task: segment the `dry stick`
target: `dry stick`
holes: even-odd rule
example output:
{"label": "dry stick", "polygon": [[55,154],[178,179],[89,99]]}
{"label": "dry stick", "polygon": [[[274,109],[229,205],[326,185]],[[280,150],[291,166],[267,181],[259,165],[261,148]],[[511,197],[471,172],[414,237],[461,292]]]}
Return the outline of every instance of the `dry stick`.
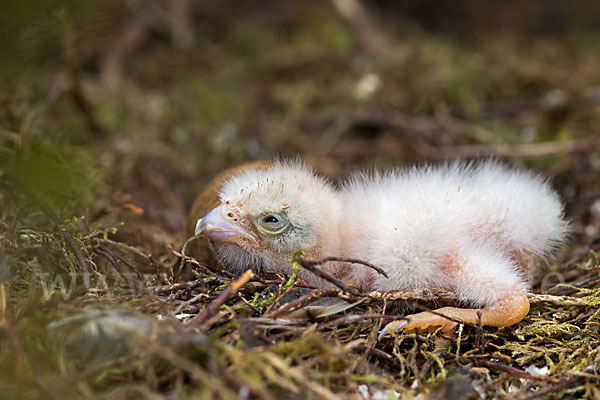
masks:
{"label": "dry stick", "polygon": [[351,322],[357,319],[363,320],[367,319],[382,320],[407,320],[404,316],[393,315],[377,314],[346,314],[336,319],[326,322],[320,323],[316,328],[317,331],[321,331],[330,327],[333,327],[345,322],[346,320]]}
{"label": "dry stick", "polygon": [[[429,288],[425,289],[419,289],[412,291],[378,291],[366,293],[366,296],[372,299],[392,301],[455,301],[459,298],[455,293],[441,288]],[[528,293],[527,296],[529,303],[533,305],[537,304],[548,303],[563,306],[576,306],[583,307],[590,306],[581,298],[566,296],[560,296],[540,294]]]}
{"label": "dry stick", "polygon": [[351,28],[356,34],[358,41],[364,52],[372,58],[381,54],[384,49],[385,45],[383,38],[377,30],[376,25],[372,20],[367,10],[359,0],[331,0],[334,6],[341,16],[346,19]]}
{"label": "dry stick", "polygon": [[[384,271],[370,263],[355,259],[349,259],[338,257],[328,257],[318,260],[310,260],[298,255],[295,260],[304,268],[321,278],[340,288],[344,292],[334,289],[323,289],[308,294],[290,303],[286,304],[275,311],[265,316],[274,318],[299,309],[321,297],[339,297],[348,300],[361,295],[358,291],[350,286],[316,267],[317,266],[331,261],[357,263],[364,265],[373,269],[387,277]],[[392,301],[403,300],[423,300],[427,301],[454,300],[458,298],[454,293],[444,289],[436,288],[429,288],[413,291],[382,291],[370,292],[366,294],[367,298]],[[568,296],[556,296],[530,293],[526,295],[531,304],[548,303],[565,306],[588,306],[582,299]],[[463,321],[455,320],[415,303],[416,308],[424,308],[428,311],[446,318],[458,323],[464,323]]]}
{"label": "dry stick", "polygon": [[116,259],[110,254],[107,253],[101,249],[96,249],[96,254],[100,255],[107,259],[114,267],[121,276],[123,276],[123,272],[118,264]]}
{"label": "dry stick", "polygon": [[[217,275],[214,270],[213,270],[208,266],[204,264],[199,262],[191,256],[187,256],[177,251],[169,246],[166,246],[170,248],[171,253],[182,260],[181,263],[177,262],[180,267],[188,263],[192,264],[200,268],[205,272],[212,276],[216,276]],[[235,277],[230,274],[225,273],[222,275],[226,275],[230,278]],[[174,280],[178,280],[178,278],[175,274]],[[225,271],[218,271],[221,272],[227,272]],[[173,266],[174,269],[177,266]]]}
{"label": "dry stick", "polygon": [[[282,306],[274,311],[263,315],[268,318],[277,318],[281,316],[297,310],[323,297],[336,297],[344,300],[351,301],[359,297],[365,298],[367,304],[373,300],[392,301],[438,301],[442,300],[447,301],[458,300],[455,294],[444,289],[423,289],[411,291],[369,292],[362,296],[347,291],[334,288],[327,289],[318,289]],[[535,294],[527,294],[530,304],[550,303],[555,305],[570,306],[588,306],[582,299],[568,296],[558,296]],[[418,304],[414,304],[415,308],[419,308],[429,312],[436,313],[435,311]],[[336,280],[327,275],[326,280]],[[464,323],[457,320],[453,322]],[[304,266],[300,260],[297,261]]]}
{"label": "dry stick", "polygon": [[472,360],[476,364],[492,369],[508,373],[509,375],[514,376],[521,378],[536,380],[542,380],[554,383],[558,383],[562,380],[546,376],[541,376],[535,375],[528,373],[523,370],[510,366],[482,359],[477,358]]}
{"label": "dry stick", "polygon": [[399,365],[396,360],[393,356],[381,350],[363,345],[358,345],[352,350],[363,353],[365,352],[379,360],[383,362],[390,368],[398,369]]}
{"label": "dry stick", "polygon": [[391,291],[373,291],[366,294],[370,299],[393,301],[450,301],[455,300],[459,297],[454,293],[445,289],[437,288],[423,288],[421,289],[417,289],[410,291],[403,291],[399,290]]}
{"label": "dry stick", "polygon": [[574,297],[568,296],[562,296],[539,294],[527,293],[527,297],[530,303],[531,304],[535,304],[548,303],[561,306],[588,306],[585,301],[581,298]]}
{"label": "dry stick", "polygon": [[3,281],[0,281],[0,329],[4,327],[7,323],[7,317],[6,319],[8,304],[8,300],[7,291]]}
{"label": "dry stick", "polygon": [[128,267],[135,272],[138,278],[142,282],[144,282],[144,278],[141,272],[131,263],[126,259],[117,253],[112,252],[108,247],[104,246],[100,246],[100,249],[106,253],[110,255],[115,259],[120,261],[126,265]]}
{"label": "dry stick", "polygon": [[179,50],[185,50],[189,49],[193,42],[194,38],[194,33],[192,20],[193,10],[190,0],[172,0],[166,3],[167,8],[166,19],[167,24],[173,45]]}
{"label": "dry stick", "polygon": [[153,291],[158,294],[179,290],[185,289],[187,290],[192,289],[201,284],[205,279],[196,279],[196,280],[174,283],[174,284],[149,287],[148,289]]}
{"label": "dry stick", "polygon": [[320,265],[324,264],[328,262],[343,262],[356,264],[360,264],[368,267],[374,270],[387,278],[389,278],[388,274],[381,268],[370,263],[362,260],[351,258],[347,258],[331,256],[327,257],[317,260],[313,260],[302,258],[304,265],[312,265],[310,266]]}
{"label": "dry stick", "polygon": [[474,347],[479,349],[481,353],[484,353],[485,345],[483,342],[484,332],[482,322],[482,318],[481,320],[482,314],[478,309],[477,314],[478,321],[477,324],[477,328]]}
{"label": "dry stick", "polygon": [[[440,147],[432,146],[423,140],[419,140],[417,135],[413,135],[410,140],[402,141],[418,153],[429,158],[440,159],[446,159],[450,156],[471,157],[485,155],[492,155],[504,157],[535,158],[580,151],[588,153],[600,150],[597,138],[580,141],[548,142],[537,144],[512,145],[504,144],[493,144],[446,146]],[[465,123],[456,119],[447,119],[441,124],[430,118],[417,118],[398,113],[386,116],[393,129],[419,134],[425,131],[437,131],[455,128],[461,131],[465,131],[475,129],[481,131],[481,127]]]}
{"label": "dry stick", "polygon": [[245,303],[245,305],[249,307],[252,310],[258,315],[260,315],[261,311],[250,302],[251,301],[246,300],[242,294],[238,292],[237,295],[240,300]]}
{"label": "dry stick", "polygon": [[[401,316],[393,315],[371,314],[346,314],[336,319],[318,324],[315,330],[318,331],[322,331],[328,328],[333,327],[346,322],[353,322],[359,320],[373,319],[382,320],[403,320],[407,318]],[[276,341],[280,339],[297,333],[297,330],[293,331],[288,330],[269,336],[269,339]],[[292,324],[287,327],[292,328],[298,327],[302,332],[303,328],[298,325],[294,325],[292,321],[286,321]]]}
{"label": "dry stick", "polygon": [[[592,286],[600,282],[600,276],[596,275],[578,282],[576,282],[570,285],[577,288],[582,287],[587,287]],[[557,288],[556,293],[563,293],[568,294],[575,293],[576,291],[577,290],[571,287],[565,287],[561,288]],[[558,294],[554,296],[563,296]],[[555,287],[553,287],[549,289],[553,289]]]}
{"label": "dry stick", "polygon": [[61,222],[58,222],[57,225],[62,236],[69,246],[83,272],[87,274],[89,272],[87,266],[85,259],[81,250],[75,241],[73,237],[69,234],[67,230]]}
{"label": "dry stick", "polygon": [[333,284],[341,289],[346,292],[348,292],[355,296],[361,295],[358,290],[349,286],[344,282],[333,277],[327,273],[318,268],[317,269],[317,264],[301,256],[297,256],[296,261],[304,268],[308,270],[317,276]]}
{"label": "dry stick", "polygon": [[291,302],[285,304],[280,307],[276,310],[265,314],[264,317],[269,318],[277,318],[283,315],[296,311],[317,300],[323,297],[338,297],[342,293],[339,289],[335,288],[330,288],[328,289],[321,289],[313,291]]}
{"label": "dry stick", "polygon": [[189,323],[187,325],[186,329],[191,330],[201,324],[216,313],[222,305],[232,297],[238,289],[250,280],[254,275],[253,270],[248,270],[223,290],[220,295],[216,298],[200,313]]}
{"label": "dry stick", "polygon": [[151,255],[147,254],[135,247],[129,245],[125,243],[103,238],[97,238],[97,243],[101,244],[113,246],[118,249],[123,253],[127,253],[135,257],[136,256],[149,260],[151,262],[157,267],[164,270],[168,269],[164,263],[153,259]]}
{"label": "dry stick", "polygon": [[416,335],[414,339],[416,344],[410,349],[409,354],[412,356],[409,361],[409,365],[413,373],[415,379],[412,384],[410,388],[418,388],[422,386],[422,382],[419,373],[420,372],[416,363],[417,349],[419,346],[419,335]]}
{"label": "dry stick", "polygon": [[524,398],[531,399],[541,397],[547,395],[551,393],[556,393],[560,390],[564,389],[571,385],[575,383],[579,380],[583,378],[582,376],[575,376],[571,378],[561,381],[556,385],[550,385],[547,387],[531,394]]}

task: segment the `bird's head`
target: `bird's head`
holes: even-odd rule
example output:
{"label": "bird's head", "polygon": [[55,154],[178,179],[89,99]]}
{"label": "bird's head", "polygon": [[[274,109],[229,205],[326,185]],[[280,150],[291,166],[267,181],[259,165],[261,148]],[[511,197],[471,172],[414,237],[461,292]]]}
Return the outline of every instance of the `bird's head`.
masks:
{"label": "bird's head", "polygon": [[240,272],[250,267],[260,271],[264,268],[274,270],[289,271],[289,258],[297,249],[302,249],[312,256],[320,256],[323,251],[337,251],[339,209],[337,193],[328,181],[318,176],[310,169],[301,163],[291,162],[277,162],[267,169],[249,169],[231,177],[225,182],[219,194],[220,204],[197,221],[195,233],[202,234],[212,241],[219,261],[226,267],[235,272]]}

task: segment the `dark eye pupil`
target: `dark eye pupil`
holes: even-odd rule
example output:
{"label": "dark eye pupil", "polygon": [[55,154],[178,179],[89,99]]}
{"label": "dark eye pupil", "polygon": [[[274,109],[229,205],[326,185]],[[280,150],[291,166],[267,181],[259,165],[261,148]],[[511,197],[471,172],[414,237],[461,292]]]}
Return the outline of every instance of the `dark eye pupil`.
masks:
{"label": "dark eye pupil", "polygon": [[265,217],[264,222],[267,223],[276,223],[280,221],[274,216],[270,215],[270,216]]}

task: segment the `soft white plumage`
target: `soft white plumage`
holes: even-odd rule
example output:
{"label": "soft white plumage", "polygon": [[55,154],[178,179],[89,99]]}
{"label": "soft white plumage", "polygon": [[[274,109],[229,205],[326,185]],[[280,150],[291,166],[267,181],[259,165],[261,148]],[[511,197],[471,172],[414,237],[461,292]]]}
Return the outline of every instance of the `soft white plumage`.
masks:
{"label": "soft white plumage", "polygon": [[[521,319],[529,310],[524,294],[530,284],[531,260],[549,255],[565,236],[566,228],[561,201],[547,183],[530,173],[510,169],[495,161],[478,163],[457,162],[443,165],[354,175],[337,188],[302,164],[293,162],[277,162],[267,169],[250,169],[230,178],[220,192],[221,205],[199,220],[196,231],[212,239],[221,264],[238,273],[249,266],[289,272],[289,257],[300,247],[311,257],[338,256],[366,260],[382,268],[389,274],[387,278],[366,267],[341,263],[329,265],[329,272],[366,290],[399,290],[426,287],[441,287],[455,291],[465,303],[495,311],[488,315],[484,313],[483,323],[498,326],[504,323],[498,319],[501,312],[515,312],[515,317],[506,321],[507,325]],[[445,324],[427,312],[422,323],[414,322],[414,328]],[[447,316],[471,321],[473,315],[453,308],[445,308]],[[314,284],[325,284],[305,271],[303,278]]]}
{"label": "soft white plumage", "polygon": [[[463,300],[470,300],[480,306],[488,306],[497,301],[503,288],[517,287],[526,290],[529,285],[527,271],[520,263],[530,255],[544,256],[549,254],[562,239],[565,233],[562,206],[557,196],[545,182],[528,173],[511,170],[493,160],[479,164],[454,163],[449,165],[358,175],[346,182],[341,189],[342,207],[346,214],[342,239],[346,255],[367,260],[384,268],[391,278],[379,277],[372,270],[361,267],[352,269],[351,280],[366,285],[369,281],[373,290],[408,289],[422,287],[445,287],[456,291]],[[461,276],[450,276],[448,263],[461,265]]]}

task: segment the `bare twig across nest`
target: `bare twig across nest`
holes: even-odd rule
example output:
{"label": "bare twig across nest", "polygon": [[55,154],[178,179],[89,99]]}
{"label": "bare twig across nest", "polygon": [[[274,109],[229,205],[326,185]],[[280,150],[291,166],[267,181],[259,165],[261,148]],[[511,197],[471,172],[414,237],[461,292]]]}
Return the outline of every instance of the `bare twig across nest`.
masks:
{"label": "bare twig across nest", "polygon": [[[328,297],[333,297],[349,301],[355,301],[362,298],[365,304],[375,301],[408,301],[443,302],[458,301],[458,296],[451,291],[440,288],[426,288],[407,291],[377,291],[362,293],[357,289],[334,277],[318,267],[318,266],[331,261],[357,263],[367,266],[386,276],[382,269],[364,261],[353,259],[346,259],[338,257],[328,257],[318,260],[311,260],[298,255],[295,260],[304,268],[337,287],[333,288],[318,289],[278,308],[266,314],[265,317],[276,318],[298,310],[321,298]],[[548,303],[560,306],[577,306],[584,307],[589,305],[584,299],[570,296],[560,296],[529,293],[527,296],[530,304],[537,304]]]}
{"label": "bare twig across nest", "polygon": [[[458,296],[454,293],[445,289],[439,288],[428,288],[424,289],[418,289],[411,291],[389,291],[385,292],[381,291],[370,292],[365,295],[371,298],[390,301],[454,301],[458,300]],[[546,303],[562,306],[590,306],[582,298],[567,296],[559,296],[542,294],[528,293],[527,297],[531,305]]]}
{"label": "bare twig across nest", "polygon": [[375,265],[365,261],[353,258],[348,258],[331,256],[327,257],[317,260],[313,260],[307,259],[299,255],[296,259],[300,264],[306,268],[310,266],[322,265],[328,262],[340,262],[347,263],[360,264],[368,267],[374,270],[387,278],[389,278],[388,274],[381,268]]}
{"label": "bare twig across nest", "polygon": [[389,277],[385,271],[378,267],[368,262],[352,258],[332,257],[327,257],[317,260],[313,260],[307,259],[302,256],[296,256],[296,261],[304,268],[308,270],[317,276],[333,284],[344,291],[356,296],[360,294],[359,290],[350,286],[344,282],[336,278],[316,266],[318,266],[330,262],[339,262],[360,264],[370,268],[385,276],[386,278]]}

